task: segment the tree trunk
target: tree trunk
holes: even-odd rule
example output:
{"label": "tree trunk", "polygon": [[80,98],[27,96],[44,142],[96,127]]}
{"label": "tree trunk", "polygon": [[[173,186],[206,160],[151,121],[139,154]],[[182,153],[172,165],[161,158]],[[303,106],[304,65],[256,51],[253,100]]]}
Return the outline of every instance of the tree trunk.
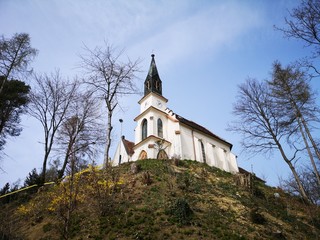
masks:
{"label": "tree trunk", "polygon": [[41,179],[41,184],[44,184],[46,180],[46,168],[48,159],[52,148],[54,136],[54,132],[52,133],[50,137],[49,136],[49,131],[45,129],[45,154],[43,162],[42,174]]}
{"label": "tree trunk", "polygon": [[313,168],[314,170],[315,175],[316,175],[318,185],[320,188],[320,179],[319,172],[316,165],[311,151],[307,140],[302,128],[300,118],[298,118],[298,122],[301,134],[307,149],[308,154]]}
{"label": "tree trunk", "polygon": [[296,172],[295,168],[291,162],[287,157],[285,154],[284,150],[283,150],[282,146],[278,140],[274,138],[276,145],[277,145],[282,157],[289,167],[294,176],[295,179],[298,186],[299,192],[301,196],[307,204],[311,202],[307,195],[299,177],[297,172]]}
{"label": "tree trunk", "polygon": [[72,135],[72,136],[69,140],[68,146],[67,148],[67,152],[66,152],[64,160],[63,165],[58,175],[58,179],[62,179],[63,176],[67,165],[71,154],[75,154],[74,150],[73,149],[76,142],[77,134],[79,132],[78,129]]}
{"label": "tree trunk", "polygon": [[72,146],[73,146],[70,142],[68,145],[67,152],[66,152],[64,160],[63,165],[58,174],[58,180],[62,179],[63,176],[68,162],[70,155]]}
{"label": "tree trunk", "polygon": [[42,185],[45,183],[46,177],[46,170],[47,162],[49,154],[49,152],[46,152],[44,158],[43,164],[41,177],[41,181],[40,181]]}
{"label": "tree trunk", "polygon": [[308,137],[310,140],[312,145],[319,160],[320,160],[320,152],[317,146],[317,145],[314,140],[305,121],[303,117],[301,115],[301,121],[303,125]]}
{"label": "tree trunk", "polygon": [[107,167],[109,163],[109,152],[111,144],[111,139],[112,125],[112,117],[113,109],[112,109],[108,107],[108,116],[107,131],[107,135],[105,151],[104,161],[105,167]]}

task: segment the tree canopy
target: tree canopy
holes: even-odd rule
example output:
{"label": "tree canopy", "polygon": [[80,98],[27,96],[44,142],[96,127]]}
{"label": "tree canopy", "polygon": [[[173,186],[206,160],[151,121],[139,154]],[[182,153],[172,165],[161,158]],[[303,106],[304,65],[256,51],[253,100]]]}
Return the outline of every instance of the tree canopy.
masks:
{"label": "tree canopy", "polygon": [[279,152],[282,158],[291,170],[298,190],[305,201],[311,200],[307,193],[299,175],[297,162],[301,159],[306,159],[306,152],[311,164],[319,186],[320,187],[319,174],[314,157],[314,153],[319,158],[317,145],[312,135],[312,123],[319,123],[317,108],[315,101],[315,94],[312,90],[308,82],[308,75],[297,66],[291,64],[283,68],[279,62],[274,62],[272,69],[272,73],[269,80],[261,81],[254,79],[249,79],[244,83],[240,85],[236,102],[233,108],[233,114],[238,118],[230,125],[230,130],[234,131],[242,135],[242,145],[245,151],[256,153],[272,153],[275,149]]}
{"label": "tree canopy", "polygon": [[29,95],[30,87],[23,82],[18,80],[5,81],[5,79],[2,75],[0,78],[0,84],[3,85],[3,91],[0,95],[0,151],[4,147],[7,137],[11,136],[12,137],[19,136],[22,130],[20,123],[21,120],[20,115],[26,111],[26,106],[29,101]]}
{"label": "tree canopy", "polygon": [[18,75],[22,73],[30,72],[29,66],[31,61],[33,60],[37,53],[36,49],[31,47],[30,36],[26,33],[16,33],[11,39],[7,39],[2,35],[0,38],[0,76],[4,76],[0,86],[0,95],[3,91],[5,82],[9,79],[19,79]]}

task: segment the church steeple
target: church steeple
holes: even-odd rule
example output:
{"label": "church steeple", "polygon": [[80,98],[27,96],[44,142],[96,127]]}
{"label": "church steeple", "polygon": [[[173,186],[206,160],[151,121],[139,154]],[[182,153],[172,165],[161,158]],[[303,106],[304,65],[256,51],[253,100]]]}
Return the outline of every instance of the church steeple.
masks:
{"label": "church steeple", "polygon": [[154,57],[156,56],[153,54],[150,56],[152,57],[150,67],[144,85],[144,96],[145,96],[151,92],[157,93],[158,94],[162,96],[162,82],[159,76],[155,61]]}

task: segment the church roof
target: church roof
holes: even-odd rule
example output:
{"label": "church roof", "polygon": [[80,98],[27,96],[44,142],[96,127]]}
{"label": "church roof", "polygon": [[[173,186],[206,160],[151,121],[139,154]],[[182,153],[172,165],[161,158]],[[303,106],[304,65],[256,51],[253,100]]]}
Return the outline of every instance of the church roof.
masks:
{"label": "church roof", "polygon": [[155,61],[155,58],[154,60],[155,55],[153,54],[150,56],[152,57],[150,67],[149,69],[148,76],[153,77],[157,76],[158,74],[159,76]]}
{"label": "church roof", "polygon": [[133,144],[135,143],[127,140],[126,140],[124,136],[122,136],[122,141],[126,151],[130,157],[131,156],[132,156],[134,152],[133,148],[135,144]]}
{"label": "church roof", "polygon": [[144,96],[148,95],[151,91],[152,92],[156,93],[162,96],[162,82],[158,73],[158,72],[155,61],[155,55],[153,54],[150,56],[152,57],[149,69],[144,85]]}
{"label": "church roof", "polygon": [[230,150],[231,150],[233,145],[225,140],[216,135],[204,127],[192,121],[188,120],[177,114],[175,114],[177,119],[178,120],[182,123],[186,125],[203,133],[210,136],[215,138],[230,146]]}
{"label": "church roof", "polygon": [[147,142],[153,141],[154,144],[154,140],[159,141],[163,141],[167,143],[168,145],[172,145],[170,144],[172,143],[167,140],[163,138],[161,138],[157,136],[153,135],[149,135],[149,136],[141,141],[134,145],[134,149],[138,146],[146,143]]}

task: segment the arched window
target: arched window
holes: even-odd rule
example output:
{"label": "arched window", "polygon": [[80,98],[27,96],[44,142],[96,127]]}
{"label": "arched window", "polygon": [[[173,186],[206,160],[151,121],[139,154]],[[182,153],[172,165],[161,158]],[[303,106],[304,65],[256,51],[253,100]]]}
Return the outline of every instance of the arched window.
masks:
{"label": "arched window", "polygon": [[150,81],[147,81],[146,83],[146,87],[149,91],[150,87]]}
{"label": "arched window", "polygon": [[162,149],[158,152],[157,159],[168,159],[168,156],[166,152],[164,152],[166,151]]}
{"label": "arched window", "polygon": [[201,147],[202,155],[202,159],[205,164],[206,162],[206,155],[204,145],[202,141],[203,140],[199,140]]}
{"label": "arched window", "polygon": [[155,84],[156,89],[159,90],[160,86],[160,85],[159,81],[156,81]]}
{"label": "arched window", "polygon": [[139,158],[137,159],[144,160],[142,159],[147,159],[147,152],[143,150],[142,150],[139,155]]}
{"label": "arched window", "polygon": [[159,118],[157,121],[158,136],[161,138],[163,138],[163,124],[161,119]]}
{"label": "arched window", "polygon": [[145,118],[142,122],[142,139],[143,141],[146,137],[147,139],[147,121]]}

